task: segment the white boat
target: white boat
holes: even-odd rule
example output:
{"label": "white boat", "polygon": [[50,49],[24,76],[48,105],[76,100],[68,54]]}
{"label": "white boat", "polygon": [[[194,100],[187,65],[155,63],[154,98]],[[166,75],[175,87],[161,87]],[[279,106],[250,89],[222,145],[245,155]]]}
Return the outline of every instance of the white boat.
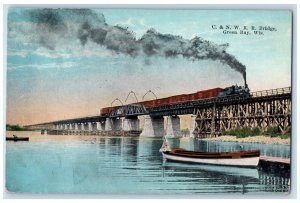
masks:
{"label": "white boat", "polygon": [[178,148],[174,148],[170,151],[168,151],[162,152],[163,156],[168,160],[184,162],[198,163],[203,164],[224,165],[231,166],[254,167],[258,165],[259,161],[260,151],[258,150],[245,151],[231,152],[222,152],[218,153],[212,152],[203,152],[189,151],[184,149]]}
{"label": "white boat", "polygon": [[194,163],[205,164],[221,165],[230,166],[251,167],[255,167],[259,164],[260,151],[258,150],[239,151],[231,152],[209,152],[191,151],[180,148],[173,148],[171,149],[166,139],[165,140],[161,149],[162,154],[165,159],[174,161]]}

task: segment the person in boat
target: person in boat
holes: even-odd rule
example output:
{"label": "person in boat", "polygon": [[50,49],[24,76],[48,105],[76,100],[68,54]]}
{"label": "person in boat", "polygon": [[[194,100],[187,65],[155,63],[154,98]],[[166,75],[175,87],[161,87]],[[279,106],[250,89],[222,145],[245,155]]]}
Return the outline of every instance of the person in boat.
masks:
{"label": "person in boat", "polygon": [[163,139],[164,139],[161,149],[160,147],[160,152],[164,152],[171,151],[171,148],[168,141],[164,135]]}
{"label": "person in boat", "polygon": [[13,135],[14,139],[15,139],[19,138],[15,135]]}

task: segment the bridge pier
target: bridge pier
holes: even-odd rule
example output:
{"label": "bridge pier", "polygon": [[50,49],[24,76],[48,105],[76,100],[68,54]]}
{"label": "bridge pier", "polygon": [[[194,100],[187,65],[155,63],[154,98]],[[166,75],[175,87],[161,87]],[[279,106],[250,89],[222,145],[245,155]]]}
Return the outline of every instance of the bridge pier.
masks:
{"label": "bridge pier", "polygon": [[120,118],[115,118],[117,119],[113,119],[113,123],[114,129],[113,130],[119,131],[117,130],[122,130],[122,119]]}
{"label": "bridge pier", "polygon": [[87,129],[88,131],[92,131],[93,130],[93,126],[92,122],[88,122],[87,125]]}
{"label": "bridge pier", "polygon": [[91,123],[92,131],[97,131],[98,130],[97,127],[97,122],[93,122]]}
{"label": "bridge pier", "polygon": [[78,128],[78,123],[75,123],[74,126],[74,130],[76,131],[80,130]]}
{"label": "bridge pier", "polygon": [[86,123],[82,123],[82,129],[83,131],[87,131],[88,129],[88,124]]}
{"label": "bridge pier", "polygon": [[79,131],[83,130],[83,123],[78,123],[77,126],[78,126],[78,130],[81,130]]}
{"label": "bridge pier", "polygon": [[122,130],[122,119],[118,118],[106,118],[105,125],[105,131],[117,131]]}
{"label": "bridge pier", "polygon": [[96,129],[97,131],[101,131],[102,130],[101,127],[101,123],[99,122],[94,123],[96,124]]}
{"label": "bridge pier", "polygon": [[135,117],[129,117],[124,119],[123,122],[123,130],[126,131],[138,131],[139,129],[139,120],[137,116]]}
{"label": "bridge pier", "polygon": [[87,131],[88,129],[88,124],[86,123],[82,123],[82,129],[83,131]]}
{"label": "bridge pier", "polygon": [[156,117],[152,117],[149,115],[145,115],[144,118],[144,128],[140,136],[143,137],[160,137],[164,136],[164,120],[163,116]]}
{"label": "bridge pier", "polygon": [[85,125],[86,124],[82,123],[80,125],[80,130],[83,131],[85,130]]}
{"label": "bridge pier", "polygon": [[167,117],[168,121],[167,119],[166,133],[166,137],[173,138],[181,137],[180,124],[180,119],[177,115],[175,116],[169,116]]}
{"label": "bridge pier", "polygon": [[104,131],[105,129],[105,122],[96,122],[98,132],[99,131]]}
{"label": "bridge pier", "polygon": [[195,137],[194,133],[196,125],[196,115],[192,115],[191,118],[191,124],[190,133],[190,137],[193,138]]}
{"label": "bridge pier", "polygon": [[106,118],[105,125],[105,131],[112,131],[113,129],[113,119],[109,118]]}

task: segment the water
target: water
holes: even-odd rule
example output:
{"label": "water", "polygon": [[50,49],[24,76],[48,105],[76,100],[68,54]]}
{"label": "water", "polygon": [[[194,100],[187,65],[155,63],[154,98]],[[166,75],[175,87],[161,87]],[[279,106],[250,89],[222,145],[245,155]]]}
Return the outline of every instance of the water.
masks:
{"label": "water", "polygon": [[[6,187],[8,191],[24,193],[87,193],[110,194],[187,194],[210,193],[244,193],[254,194],[277,193],[283,194],[289,192],[289,174],[269,174],[255,169],[189,164],[180,163],[164,162],[159,151],[163,140],[158,138],[99,137],[87,136],[45,136],[37,135],[31,137],[29,142],[6,142]],[[183,138],[181,139],[170,139],[171,147],[181,147],[194,150],[221,151],[238,149],[240,144],[202,141]],[[243,144],[244,149],[258,148],[262,149],[262,154],[284,157],[289,157],[289,146],[277,145]]]}

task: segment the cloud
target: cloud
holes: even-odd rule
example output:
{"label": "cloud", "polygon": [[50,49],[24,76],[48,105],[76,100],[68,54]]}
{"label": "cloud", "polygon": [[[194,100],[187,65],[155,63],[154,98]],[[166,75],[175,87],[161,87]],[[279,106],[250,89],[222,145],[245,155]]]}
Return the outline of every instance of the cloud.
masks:
{"label": "cloud", "polygon": [[[92,55],[92,53],[83,47],[91,44],[99,46],[102,50],[100,53],[102,54],[103,48],[113,53],[126,55],[132,57],[142,56],[149,58],[156,56],[166,58],[182,57],[188,60],[219,60],[225,67],[228,66],[234,70],[242,74],[245,79],[246,75],[246,67],[232,55],[226,52],[227,45],[218,45],[210,41],[197,37],[190,39],[186,39],[180,36],[169,34],[163,34],[153,29],[149,29],[140,39],[137,39],[134,32],[118,25],[108,25],[103,14],[97,13],[90,9],[26,9],[23,13],[24,18],[27,19],[27,26],[17,27],[13,24],[9,25],[8,34],[9,38],[15,37],[25,41],[33,43],[53,52],[54,57],[54,50],[57,54],[61,50],[74,55],[74,50],[77,50],[87,55]],[[133,19],[128,19],[124,21],[132,25]],[[98,50],[94,46],[93,51]]]}
{"label": "cloud", "polygon": [[33,68],[41,70],[44,69],[54,69],[61,68],[72,68],[77,66],[79,64],[77,64],[73,62],[64,62],[62,63],[54,63],[36,64],[28,64],[24,65],[12,64],[8,64],[8,69],[11,70],[20,69],[29,68]]}
{"label": "cloud", "polygon": [[136,18],[129,18],[125,20],[118,23],[119,25],[123,25],[133,27],[141,26],[143,27],[147,27],[147,26],[144,19]]}
{"label": "cloud", "polygon": [[128,19],[119,23],[121,25],[123,25],[134,26],[133,19],[132,18],[128,18]]}
{"label": "cloud", "polygon": [[[82,46],[79,40],[75,39],[69,43],[63,40],[55,46],[55,50],[49,49],[41,46],[37,46],[33,45],[33,40],[31,41],[32,43],[25,43],[26,39],[22,38],[23,39],[14,38],[12,43],[12,39],[9,40],[8,45],[7,56],[18,56],[24,58],[30,56],[39,56],[48,58],[53,59],[68,59],[72,58],[95,57],[101,58],[106,57],[116,57],[116,54],[114,54],[110,51],[92,42],[88,41],[85,46]],[[14,26],[18,27],[27,26],[29,23],[19,23]],[[31,34],[28,32],[22,36]]]}

